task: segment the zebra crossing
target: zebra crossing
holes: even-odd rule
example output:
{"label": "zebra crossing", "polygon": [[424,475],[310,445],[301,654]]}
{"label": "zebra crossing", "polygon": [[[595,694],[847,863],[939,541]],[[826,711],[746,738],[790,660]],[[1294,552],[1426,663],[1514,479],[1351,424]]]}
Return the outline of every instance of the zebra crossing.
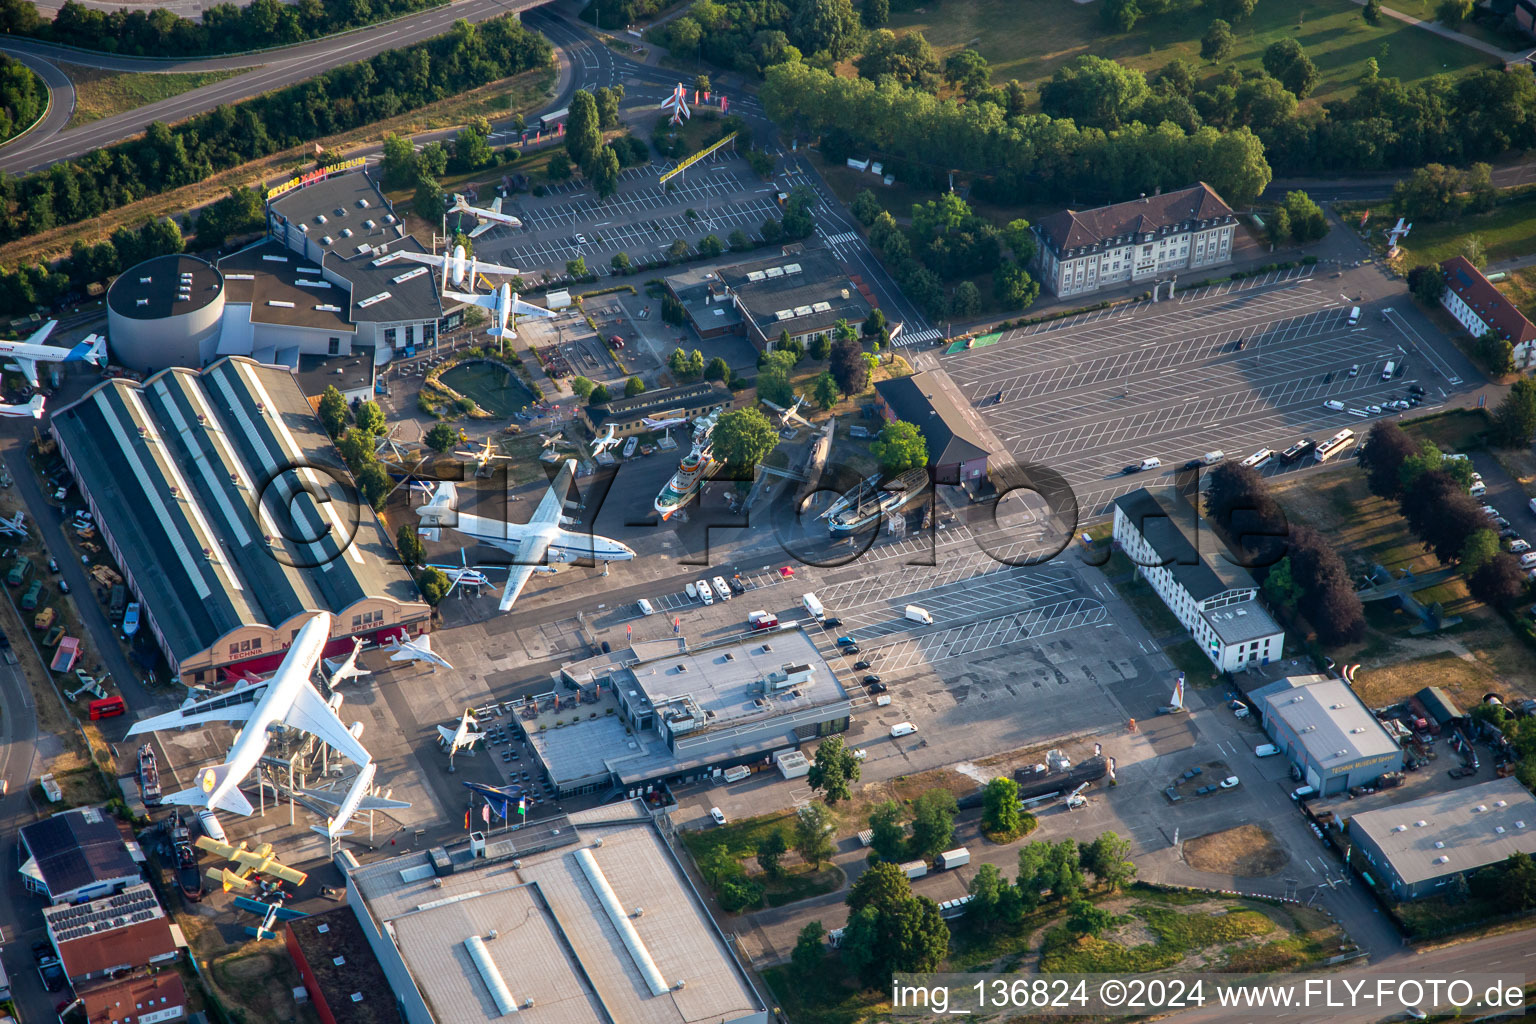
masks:
{"label": "zebra crossing", "polygon": [[929,328],[913,332],[903,332],[893,340],[893,344],[899,347],[920,344],[942,338],[943,332],[937,328]]}
{"label": "zebra crossing", "polygon": [[829,236],[826,239],[829,244],[834,246],[851,243],[857,240],[858,236],[857,232],[851,231]]}

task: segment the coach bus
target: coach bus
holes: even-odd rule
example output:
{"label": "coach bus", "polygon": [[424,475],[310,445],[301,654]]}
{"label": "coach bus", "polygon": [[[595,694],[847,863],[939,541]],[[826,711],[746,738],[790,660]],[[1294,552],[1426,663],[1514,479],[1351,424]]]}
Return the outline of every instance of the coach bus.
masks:
{"label": "coach bus", "polygon": [[1266,447],[1261,449],[1242,461],[1241,465],[1244,467],[1257,469],[1262,468],[1270,461],[1274,454],[1272,450]]}
{"label": "coach bus", "polygon": [[1333,456],[1342,452],[1356,443],[1356,435],[1352,430],[1345,428],[1318,446],[1313,454],[1317,462],[1324,462]]}

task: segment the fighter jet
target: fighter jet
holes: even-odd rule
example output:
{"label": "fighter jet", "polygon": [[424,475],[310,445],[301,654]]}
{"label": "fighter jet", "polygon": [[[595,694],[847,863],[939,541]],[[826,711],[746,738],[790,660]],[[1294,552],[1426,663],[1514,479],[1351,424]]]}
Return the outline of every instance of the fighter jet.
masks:
{"label": "fighter jet", "polygon": [[620,439],[615,434],[614,425],[610,424],[605,427],[603,432],[592,442],[592,455],[598,455],[620,443]]}
{"label": "fighter jet", "polygon": [[598,535],[574,533],[562,528],[576,523],[564,514],[576,467],[576,461],[567,459],[527,524],[514,524],[456,512],[456,490],[451,482],[442,483],[429,503],[416,508],[426,537],[435,539],[438,527],[446,526],[471,539],[509,552],[515,560],[509,567],[509,577],[501,596],[500,609],[505,612],[512,607],[521,591],[535,572],[554,572],[553,567],[542,563],[572,561],[579,558],[591,558],[598,561],[633,560],[635,552],[622,543]]}
{"label": "fighter jet", "polygon": [[325,668],[328,683],[332,688],[350,678],[356,678],[372,674],[370,670],[357,666],[357,660],[365,642],[360,636],[354,640],[354,648],[345,659],[325,659],[323,663]]}
{"label": "fighter jet", "polygon": [[382,649],[391,653],[391,660],[404,662],[415,661],[427,662],[436,667],[454,668],[446,659],[432,651],[429,634],[423,634],[412,641],[403,628],[401,635],[407,637],[403,643],[399,635],[391,638],[391,643]]}
{"label": "fighter jet", "polygon": [[522,222],[516,217],[501,211],[503,201],[501,197],[494,198],[489,209],[472,206],[462,194],[453,194],[453,206],[448,208],[447,213],[468,213],[481,222],[469,234],[470,239],[476,238],[497,225],[515,228],[522,227]]}
{"label": "fighter jet", "polygon": [[760,399],[763,405],[776,412],[780,427],[785,427],[792,423],[808,427],[812,424],[797,412],[805,401],[804,396],[799,396],[791,407],[786,408],[766,399]]}
{"label": "fighter jet", "polygon": [[485,739],[485,735],[480,729],[471,709],[466,709],[457,726],[452,729],[445,726],[437,726],[440,737],[440,744],[444,746],[448,753],[451,765],[453,757],[458,751],[471,748],[474,743]]}
{"label": "fighter jet", "polygon": [[371,757],[309,681],[330,635],[331,614],[320,611],[301,628],[275,674],[267,680],[244,684],[213,698],[186,702],[177,710],[138,722],[128,731],[128,736],[218,722],[243,723],[225,763],[203,769],[195,775],[195,787],[164,797],[162,803],[226,810],[248,816],[254,809],[239,787],[264,756],[273,726],[285,725],[310,733],[358,765],[370,763]]}
{"label": "fighter jet", "polygon": [[[57,325],[57,320],[50,320],[24,341],[0,342],[0,358],[9,360],[3,364],[5,369],[21,373],[33,387],[40,387],[36,363],[41,362],[65,362],[86,361],[98,366],[105,366],[107,359],[106,339],[100,335],[92,334],[71,348],[65,349],[43,343]],[[3,415],[41,415],[41,403],[35,413],[8,412]],[[11,406],[7,409],[30,409],[30,406]]]}

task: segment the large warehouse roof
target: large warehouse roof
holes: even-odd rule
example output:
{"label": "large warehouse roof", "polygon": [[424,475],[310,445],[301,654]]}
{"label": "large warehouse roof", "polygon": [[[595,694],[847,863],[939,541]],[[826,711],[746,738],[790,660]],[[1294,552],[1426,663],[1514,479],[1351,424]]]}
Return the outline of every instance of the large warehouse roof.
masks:
{"label": "large warehouse roof", "polygon": [[[54,414],[51,426],[82,487],[103,515],[102,530],[147,604],[146,613],[178,661],[210,648],[223,636],[241,625],[264,624],[274,628],[307,611],[326,610],[338,615],[366,597],[392,599],[403,604],[420,602],[418,590],[395,556],[372,509],[357,499],[351,480],[290,370],[235,356],[218,361],[201,372],[181,368],[162,371],[140,385],[119,379],[105,382]],[[318,505],[311,493],[330,497]]]}
{"label": "large warehouse roof", "polygon": [[1250,695],[1267,713],[1285,722],[1305,746],[1312,759],[1321,767],[1332,768],[1365,758],[1394,754],[1401,748],[1343,679],[1312,674],[1284,679],[1253,691]]}
{"label": "large warehouse roof", "polygon": [[1536,853],[1536,801],[1517,779],[1507,777],[1357,814],[1351,819],[1350,830],[1366,834],[1388,858],[1402,881],[1409,885],[1499,862],[1516,852]]}
{"label": "large warehouse roof", "polygon": [[[436,1021],[462,1024],[503,1019],[513,1011],[523,1024],[594,1024],[600,1020],[631,1024],[766,1021],[767,1013],[648,818],[606,827],[586,827],[575,815],[554,835],[531,834],[532,828],[488,839],[481,859],[464,850],[453,853],[451,873],[435,873],[433,859],[426,850],[366,865],[349,872],[362,900],[353,901],[355,911],[376,921],[392,940],[377,944],[381,958],[397,953]],[[634,808],[607,806],[585,814],[612,822],[634,814]]]}

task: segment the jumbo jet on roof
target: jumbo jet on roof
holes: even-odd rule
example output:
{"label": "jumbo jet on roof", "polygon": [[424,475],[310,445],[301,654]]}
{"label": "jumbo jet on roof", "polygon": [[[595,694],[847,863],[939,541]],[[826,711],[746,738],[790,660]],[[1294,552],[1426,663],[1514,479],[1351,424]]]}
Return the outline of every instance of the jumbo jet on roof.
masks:
{"label": "jumbo jet on roof", "polygon": [[[6,360],[4,368],[22,374],[33,387],[40,387],[37,371],[37,362],[64,362],[87,361],[97,366],[105,366],[107,359],[106,339],[101,336],[92,334],[71,348],[67,349],[43,343],[57,325],[57,320],[50,320],[24,341],[0,342],[0,357]],[[6,408],[27,409],[26,405]]]}
{"label": "jumbo jet on roof", "polygon": [[370,763],[371,757],[309,680],[329,638],[331,615],[321,611],[301,628],[275,674],[268,679],[247,683],[216,697],[185,703],[180,709],[135,723],[128,735],[195,726],[222,721],[241,723],[240,731],[224,764],[203,769],[195,778],[197,786],[163,798],[163,803],[222,809],[248,816],[254,809],[239,787],[264,755],[273,725],[285,725],[310,733],[361,766]]}
{"label": "jumbo jet on roof", "polygon": [[543,563],[567,562],[582,558],[606,561],[631,560],[636,553],[626,545],[605,537],[571,532],[561,527],[578,524],[565,514],[567,504],[565,497],[570,491],[576,468],[575,460],[566,460],[527,524],[514,524],[456,512],[457,495],[452,483],[442,482],[430,503],[417,508],[423,528],[446,526],[471,539],[506,551],[514,557],[499,605],[502,612],[510,609],[534,572],[554,572],[552,566]]}
{"label": "jumbo jet on roof", "polygon": [[493,199],[490,209],[472,206],[462,194],[453,194],[453,205],[445,212],[452,213],[468,213],[481,222],[469,234],[470,239],[476,238],[497,225],[518,228],[522,226],[522,222],[516,217],[502,212],[501,208],[503,200],[499,197]]}

